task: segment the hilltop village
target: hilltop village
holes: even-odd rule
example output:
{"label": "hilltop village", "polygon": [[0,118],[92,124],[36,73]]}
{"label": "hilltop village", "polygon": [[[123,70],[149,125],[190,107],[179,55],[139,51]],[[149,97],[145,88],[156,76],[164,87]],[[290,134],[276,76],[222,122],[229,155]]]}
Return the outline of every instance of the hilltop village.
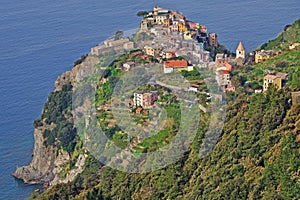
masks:
{"label": "hilltop village", "polygon": [[[218,34],[213,32],[209,32],[206,26],[189,20],[181,12],[170,10],[155,6],[152,11],[140,11],[137,15],[142,17],[139,29],[133,37],[124,37],[123,32],[119,31],[112,37],[102,43],[91,49],[91,55],[103,57],[112,55],[116,56],[125,54],[129,55],[119,67],[124,71],[128,71],[133,67],[142,65],[149,66],[159,62],[163,67],[161,72],[165,74],[171,73],[175,70],[187,75],[184,77],[190,76],[198,70],[204,68],[209,70],[215,74],[215,79],[221,92],[236,92],[235,85],[232,80],[234,75],[233,70],[237,70],[241,66],[261,63],[280,54],[281,52],[270,50],[259,50],[248,54],[242,42],[238,43],[235,54],[230,52],[218,42]],[[263,84],[254,88],[254,93],[261,93],[266,91],[271,83],[280,90],[286,82],[288,74],[286,73],[267,72],[263,80]],[[185,89],[196,93],[207,94],[207,99],[210,99],[212,95],[201,84],[201,80],[191,80],[189,88]],[[142,103],[136,103],[142,99],[151,99],[145,104],[152,105],[156,98],[152,95],[148,98],[150,91],[144,91],[147,97],[143,98],[143,92],[139,91],[139,94],[134,94],[134,100],[136,106],[142,106]],[[288,48],[293,49],[298,48],[299,44],[295,43]]]}
{"label": "hilltop village", "polygon": [[[129,34],[118,31],[111,37],[92,49],[90,55],[85,55],[75,62],[72,70],[62,74],[55,82],[55,90],[51,92],[39,118],[34,121],[34,132],[35,142],[31,162],[26,166],[19,167],[12,175],[28,184],[45,184],[43,190],[34,192],[29,199],[276,199],[299,199],[300,99],[300,37],[300,18],[291,25],[287,25],[277,38],[271,40],[252,52],[247,52],[242,42],[237,43],[235,52],[230,52],[218,42],[218,34],[209,32],[206,26],[190,21],[181,12],[164,9],[156,6],[150,11],[142,11],[136,14],[142,18],[138,31]],[[162,169],[140,174],[132,172],[144,163],[151,168],[168,158],[164,155],[174,155],[184,147],[188,147],[187,151],[177,161]],[[159,149],[163,150],[149,162],[143,161],[144,153],[151,154]],[[187,140],[186,133],[197,131],[191,145]],[[119,172],[114,164],[125,169],[134,169],[129,173]],[[163,149],[174,141],[179,141],[172,149]],[[129,159],[134,157],[143,162],[134,164]],[[98,137],[99,126],[104,139]],[[211,152],[206,157],[201,156],[207,152]],[[100,152],[92,152],[99,147]],[[224,118],[218,111],[225,113]]]}

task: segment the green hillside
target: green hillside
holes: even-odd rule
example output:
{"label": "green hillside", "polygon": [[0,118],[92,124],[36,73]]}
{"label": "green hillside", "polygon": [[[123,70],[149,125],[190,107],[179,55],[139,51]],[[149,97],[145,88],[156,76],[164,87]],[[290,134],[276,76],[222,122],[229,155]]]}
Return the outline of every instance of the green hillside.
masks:
{"label": "green hillside", "polygon": [[260,49],[271,50],[287,50],[289,46],[290,45],[294,43],[300,42],[300,37],[299,39],[300,33],[300,19],[298,19],[291,25],[287,25],[284,29],[284,31],[279,34],[276,39],[271,40],[260,47]]}
{"label": "green hillside", "polygon": [[[293,104],[291,100],[291,92],[300,90],[300,50],[288,50],[288,44],[300,41],[300,18],[275,39],[265,44],[260,48],[282,50],[281,54],[262,63],[251,66],[243,67],[233,72],[235,84],[237,88],[236,93],[227,93],[227,110],[225,124],[221,137],[211,153],[203,159],[199,157],[200,148],[211,120],[209,114],[201,113],[200,123],[196,137],[187,153],[177,162],[157,171],[143,174],[133,174],[121,172],[108,167],[102,168],[101,164],[90,155],[85,164],[85,170],[74,181],[67,184],[57,185],[40,195],[33,193],[30,199],[162,199],[292,199],[300,199],[300,105]],[[286,85],[280,90],[270,87],[266,93],[254,94],[253,90],[260,87],[267,71],[290,73]],[[111,92],[111,87],[119,76],[119,72],[112,68],[107,82],[99,85],[99,104],[106,101]],[[120,136],[107,129],[113,139],[117,140]],[[102,91],[110,91],[106,94]]]}

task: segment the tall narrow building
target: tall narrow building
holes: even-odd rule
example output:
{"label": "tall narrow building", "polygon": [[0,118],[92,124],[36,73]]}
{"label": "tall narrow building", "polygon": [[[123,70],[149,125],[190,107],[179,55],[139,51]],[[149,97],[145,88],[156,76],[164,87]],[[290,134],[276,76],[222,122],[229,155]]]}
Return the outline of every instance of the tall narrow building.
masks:
{"label": "tall narrow building", "polygon": [[212,46],[216,47],[217,49],[218,45],[218,37],[216,33],[210,33],[209,36],[209,44]]}
{"label": "tall narrow building", "polygon": [[246,56],[246,54],[244,46],[242,42],[240,40],[240,42],[236,50],[236,59],[241,58],[244,60]]}

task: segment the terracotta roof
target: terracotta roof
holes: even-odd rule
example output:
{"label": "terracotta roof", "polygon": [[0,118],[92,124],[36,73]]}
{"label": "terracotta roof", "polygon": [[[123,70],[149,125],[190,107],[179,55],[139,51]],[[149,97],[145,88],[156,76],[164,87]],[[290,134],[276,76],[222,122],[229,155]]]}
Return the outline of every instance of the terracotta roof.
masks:
{"label": "terracotta roof", "polygon": [[164,67],[169,68],[173,68],[186,67],[188,66],[188,62],[185,60],[167,60],[169,61],[164,61]]}
{"label": "terracotta roof", "polygon": [[225,74],[230,74],[230,71],[226,70],[222,70],[222,73]]}
{"label": "terracotta roof", "polygon": [[241,51],[245,50],[245,49],[242,42],[240,40],[239,46],[238,44],[237,50],[241,50]]}
{"label": "terracotta roof", "polygon": [[141,107],[138,107],[136,110],[136,112],[139,112],[143,110]]}
{"label": "terracotta roof", "polygon": [[196,84],[191,84],[191,87],[198,88],[200,88],[200,86]]}

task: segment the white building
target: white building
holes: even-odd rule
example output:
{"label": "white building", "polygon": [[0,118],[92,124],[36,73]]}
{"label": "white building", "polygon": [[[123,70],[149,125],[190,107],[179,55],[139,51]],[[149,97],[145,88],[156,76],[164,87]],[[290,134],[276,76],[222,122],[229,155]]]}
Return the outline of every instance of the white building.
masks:
{"label": "white building", "polygon": [[143,106],[143,92],[138,91],[134,93],[134,98],[133,99],[135,108],[136,107]]}
{"label": "white building", "polygon": [[129,71],[130,69],[131,68],[135,66],[135,63],[133,62],[127,62],[123,64],[123,70],[125,71]]}
{"label": "white building", "polygon": [[242,42],[240,40],[240,42],[236,50],[236,58],[240,58],[244,60],[246,56],[246,54],[244,46]]}

